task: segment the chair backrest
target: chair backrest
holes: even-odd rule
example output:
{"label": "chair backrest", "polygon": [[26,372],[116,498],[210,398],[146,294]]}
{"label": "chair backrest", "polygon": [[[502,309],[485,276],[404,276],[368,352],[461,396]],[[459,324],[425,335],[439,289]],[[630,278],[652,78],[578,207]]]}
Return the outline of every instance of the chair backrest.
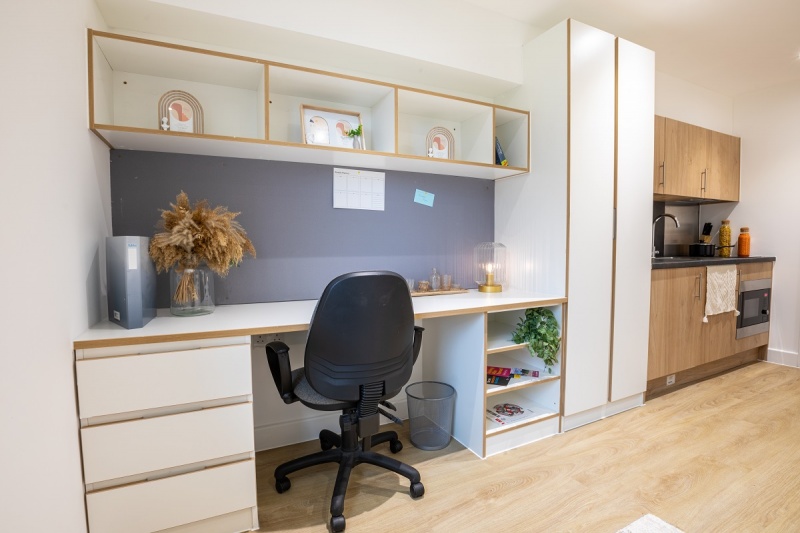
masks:
{"label": "chair backrest", "polygon": [[413,365],[414,317],[410,293],[404,278],[395,273],[386,271],[347,273],[332,280],[325,289],[318,303],[311,321],[305,352],[305,375],[311,387],[324,396],[338,401],[358,401],[360,385],[378,382],[385,382],[385,398],[398,394],[410,377]]}

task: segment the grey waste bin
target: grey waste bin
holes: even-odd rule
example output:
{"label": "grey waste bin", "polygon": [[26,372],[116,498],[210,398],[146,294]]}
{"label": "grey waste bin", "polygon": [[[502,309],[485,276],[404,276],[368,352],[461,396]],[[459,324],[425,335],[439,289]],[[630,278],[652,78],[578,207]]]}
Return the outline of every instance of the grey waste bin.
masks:
{"label": "grey waste bin", "polygon": [[447,446],[450,442],[453,424],[456,390],[451,386],[444,383],[432,381],[424,381],[411,384],[406,387],[410,425],[410,441],[416,447],[423,450],[438,450]]}

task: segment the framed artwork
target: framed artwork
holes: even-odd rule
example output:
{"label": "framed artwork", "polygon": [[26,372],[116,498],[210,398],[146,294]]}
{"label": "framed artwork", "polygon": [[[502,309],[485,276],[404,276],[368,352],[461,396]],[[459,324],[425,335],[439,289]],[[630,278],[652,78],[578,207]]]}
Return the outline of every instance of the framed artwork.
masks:
{"label": "framed artwork", "polygon": [[443,127],[434,127],[429,132],[426,139],[426,148],[428,157],[447,159],[454,159],[455,151],[454,139],[452,133],[447,129]]}
{"label": "framed artwork", "polygon": [[350,131],[360,129],[362,125],[360,113],[311,106],[302,104],[301,109],[301,128],[302,142],[306,144],[312,144],[354,149],[366,149],[363,134],[354,136],[347,135]]}
{"label": "framed artwork", "polygon": [[188,93],[180,90],[169,91],[160,97],[158,106],[159,128],[163,130],[194,133],[203,133],[203,111],[202,107],[197,99]]}

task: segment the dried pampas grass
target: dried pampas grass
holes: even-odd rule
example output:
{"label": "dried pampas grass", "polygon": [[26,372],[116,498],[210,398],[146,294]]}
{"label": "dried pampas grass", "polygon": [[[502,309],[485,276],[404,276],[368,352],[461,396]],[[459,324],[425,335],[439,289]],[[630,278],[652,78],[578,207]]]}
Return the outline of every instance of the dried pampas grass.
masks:
{"label": "dried pampas grass", "polygon": [[[176,202],[170,205],[172,210],[162,210],[158,228],[165,230],[157,233],[151,240],[149,250],[158,272],[167,271],[174,267],[180,273],[185,270],[197,268],[204,263],[215,273],[224,277],[232,266],[240,264],[245,254],[256,255],[255,248],[242,227],[235,219],[239,214],[228,211],[227,207],[220,207],[211,208],[206,200],[199,201],[192,207],[186,194],[182,191],[176,198]],[[196,294],[192,276],[184,271],[173,299],[180,303],[185,303],[191,300]]]}

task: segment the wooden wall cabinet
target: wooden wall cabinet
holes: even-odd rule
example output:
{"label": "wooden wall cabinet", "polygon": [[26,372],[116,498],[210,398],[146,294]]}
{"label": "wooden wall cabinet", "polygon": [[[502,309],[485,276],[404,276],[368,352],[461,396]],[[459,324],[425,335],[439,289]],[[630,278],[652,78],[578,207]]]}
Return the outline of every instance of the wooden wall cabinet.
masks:
{"label": "wooden wall cabinet", "polygon": [[[652,271],[649,344],[647,381],[668,376],[728,357],[768,343],[769,332],[736,340],[736,317],[733,312],[709,316],[707,324],[702,321],[705,313],[706,267],[689,268],[657,269]],[[772,278],[772,262],[737,264],[738,280]]]}
{"label": "wooden wall cabinet", "polygon": [[[497,179],[529,171],[529,143],[530,113],[517,109],[383,82],[202,49],[91,30],[88,34],[90,117],[90,129],[112,148],[289,161]],[[360,115],[364,132],[365,149],[353,149],[344,143],[306,144],[301,123],[301,105]],[[162,129],[157,105],[163,93],[175,90],[187,92],[201,103],[204,121],[202,133],[167,131]],[[426,137],[433,127],[443,127],[454,137],[454,157],[449,159],[428,157]],[[509,165],[495,164],[495,138],[499,139]]]}
{"label": "wooden wall cabinet", "polygon": [[739,201],[740,163],[740,139],[735,137],[664,117],[655,116],[655,131],[653,189],[656,200],[665,201],[687,199],[702,201]]}

